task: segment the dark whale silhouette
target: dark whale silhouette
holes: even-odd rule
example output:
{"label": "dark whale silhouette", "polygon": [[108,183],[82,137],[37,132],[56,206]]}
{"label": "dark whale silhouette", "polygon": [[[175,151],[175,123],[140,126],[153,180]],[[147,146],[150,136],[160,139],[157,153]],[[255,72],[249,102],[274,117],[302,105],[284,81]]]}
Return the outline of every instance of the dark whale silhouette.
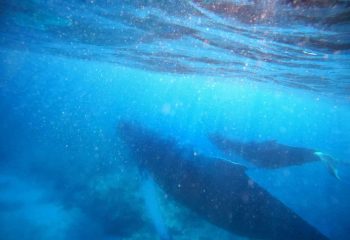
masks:
{"label": "dark whale silhouette", "polygon": [[251,179],[245,174],[245,167],[222,159],[214,158],[196,153],[192,148],[179,145],[174,139],[162,137],[151,131],[133,123],[121,122],[118,127],[120,136],[130,151],[131,156],[135,159],[141,169],[147,170],[159,185],[171,196],[176,200],[191,209],[203,218],[212,223],[235,234],[258,239],[283,240],[322,240],[328,238],[321,233]]}
{"label": "dark whale silhouette", "polygon": [[251,142],[243,142],[238,140],[227,138],[219,134],[213,134],[209,136],[210,141],[217,147],[224,152],[229,155],[237,155],[259,167],[270,168],[277,168],[303,164],[308,162],[319,161],[321,160],[319,156],[315,154],[316,150],[304,148],[290,146],[281,144],[275,141]]}
{"label": "dark whale silhouette", "polygon": [[209,137],[210,141],[219,149],[230,157],[233,155],[237,155],[259,167],[272,169],[277,168],[299,165],[310,162],[321,161],[325,163],[330,174],[340,180],[336,166],[336,160],[329,155],[312,149],[290,146],[278,143],[277,141],[249,142],[245,142],[225,137],[219,134],[211,134]]}

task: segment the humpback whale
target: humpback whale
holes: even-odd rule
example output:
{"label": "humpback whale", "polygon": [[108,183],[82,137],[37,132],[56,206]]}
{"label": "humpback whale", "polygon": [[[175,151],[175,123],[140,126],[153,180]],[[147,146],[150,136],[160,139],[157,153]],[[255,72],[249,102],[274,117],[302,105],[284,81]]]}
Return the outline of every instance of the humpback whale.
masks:
{"label": "humpback whale", "polygon": [[338,172],[335,166],[335,161],[331,156],[312,149],[290,146],[278,143],[277,141],[249,142],[243,142],[238,140],[227,138],[219,134],[213,134],[209,136],[210,141],[218,148],[230,156],[233,155],[237,155],[259,167],[272,169],[277,168],[299,165],[310,162],[321,161],[325,163],[331,175],[339,179]]}
{"label": "humpback whale", "polygon": [[233,162],[196,153],[194,149],[188,146],[182,146],[172,138],[167,138],[137,124],[128,122],[121,122],[118,127],[120,137],[129,151],[131,156],[136,162],[140,169],[146,170],[167,194],[183,205],[187,207],[209,222],[234,234],[258,239],[281,240],[324,240],[328,238],[260,186],[245,173],[246,168]]}

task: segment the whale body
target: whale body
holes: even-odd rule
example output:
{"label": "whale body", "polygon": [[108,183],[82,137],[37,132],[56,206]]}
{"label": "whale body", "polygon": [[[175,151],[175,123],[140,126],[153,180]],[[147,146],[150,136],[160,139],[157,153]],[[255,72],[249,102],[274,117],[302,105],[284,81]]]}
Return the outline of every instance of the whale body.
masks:
{"label": "whale body", "polygon": [[219,149],[225,153],[229,156],[233,155],[237,155],[259,167],[268,168],[278,168],[304,164],[305,163],[317,161],[321,161],[320,157],[315,150],[311,149],[291,146],[281,144],[275,141],[251,142],[245,142],[225,137],[219,134],[213,134],[209,136],[210,141]]}
{"label": "whale body", "polygon": [[171,138],[166,138],[134,123],[122,122],[118,128],[120,137],[124,142],[132,157],[142,170],[147,170],[164,191],[176,200],[196,213],[202,218],[219,227],[238,235],[259,239],[283,240],[323,240],[328,238],[256,183],[245,172],[246,168],[238,164],[221,159],[209,157],[195,152],[191,147],[181,145]]}

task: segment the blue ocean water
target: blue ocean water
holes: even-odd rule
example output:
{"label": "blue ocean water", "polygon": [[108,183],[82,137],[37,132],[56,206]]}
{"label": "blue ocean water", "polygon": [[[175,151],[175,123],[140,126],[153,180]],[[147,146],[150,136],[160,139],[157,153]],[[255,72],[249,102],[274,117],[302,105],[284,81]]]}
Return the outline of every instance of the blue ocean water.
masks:
{"label": "blue ocean water", "polygon": [[[132,121],[155,131],[159,136],[173,138],[182,146],[191,146],[202,154],[238,162],[247,167],[247,175],[308,223],[330,239],[349,239],[350,231],[350,64],[350,34],[349,1],[271,1],[128,1],[29,0],[0,2],[0,230],[0,239],[60,239],[64,240],[79,239],[249,239],[209,222],[175,199],[142,172],[128,152],[116,129],[120,121]],[[207,137],[214,132],[245,142],[275,141],[285,145],[317,150],[331,155],[335,160],[340,180],[332,176],[324,163],[319,161],[268,170],[254,166],[237,155],[232,159],[212,144]]]}

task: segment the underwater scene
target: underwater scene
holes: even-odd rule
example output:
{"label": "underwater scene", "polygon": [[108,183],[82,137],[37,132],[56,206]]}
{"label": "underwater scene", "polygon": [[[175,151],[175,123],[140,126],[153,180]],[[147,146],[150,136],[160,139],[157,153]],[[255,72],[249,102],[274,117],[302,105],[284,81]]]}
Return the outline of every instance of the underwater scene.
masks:
{"label": "underwater scene", "polygon": [[350,240],[350,0],[64,0],[1,0],[0,8],[0,240],[207,240]]}

